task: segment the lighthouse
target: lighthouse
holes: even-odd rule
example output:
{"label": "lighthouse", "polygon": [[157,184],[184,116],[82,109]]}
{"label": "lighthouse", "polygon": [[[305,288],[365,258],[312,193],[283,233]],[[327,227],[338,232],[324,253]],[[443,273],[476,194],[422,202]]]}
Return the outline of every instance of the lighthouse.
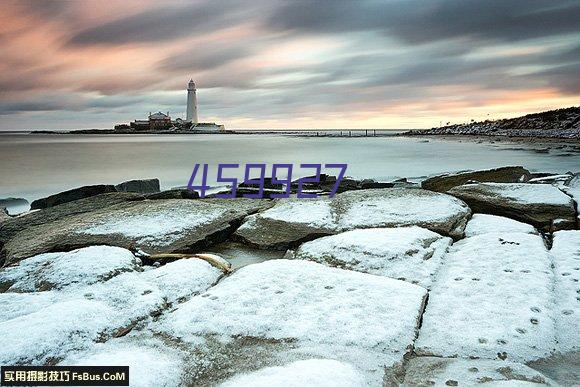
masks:
{"label": "lighthouse", "polygon": [[198,123],[197,103],[195,82],[191,79],[189,80],[187,91],[187,101],[186,120],[191,122],[195,125],[199,124]]}

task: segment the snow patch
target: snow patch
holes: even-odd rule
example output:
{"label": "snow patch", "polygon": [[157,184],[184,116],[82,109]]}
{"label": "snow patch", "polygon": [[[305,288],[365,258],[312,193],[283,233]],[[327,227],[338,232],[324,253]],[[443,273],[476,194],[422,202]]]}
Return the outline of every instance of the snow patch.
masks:
{"label": "snow patch", "polygon": [[7,291],[12,292],[29,292],[53,289],[60,289],[70,286],[86,286],[114,276],[120,273],[138,269],[140,261],[128,250],[119,247],[103,246],[92,246],[68,252],[51,253],[41,254],[21,261],[18,265],[4,268],[0,272],[0,283],[12,284]]}
{"label": "snow patch", "polygon": [[181,352],[167,346],[162,342],[153,339],[133,341],[122,338],[103,343],[95,344],[89,351],[78,353],[73,353],[58,365],[79,366],[92,366],[96,365],[107,366],[129,366],[129,379],[132,386],[146,387],[169,386],[176,386],[184,384],[181,379],[184,366]]}
{"label": "snow patch", "polygon": [[297,361],[284,366],[272,367],[268,367],[251,373],[238,375],[227,381],[221,384],[221,387],[243,387],[247,386],[258,387],[347,387],[366,386],[365,380],[364,376],[351,365],[334,360],[320,359],[312,359],[308,360]]}
{"label": "snow patch", "polygon": [[507,233],[518,232],[532,234],[538,234],[537,230],[531,225],[508,218],[499,216],[484,214],[474,214],[470,221],[468,223],[465,230],[465,236],[468,237],[489,233]]}
{"label": "snow patch", "polygon": [[309,260],[341,268],[403,280],[429,288],[436,272],[441,264],[441,260],[452,242],[451,238],[443,237],[436,233],[423,228],[414,227],[365,229],[349,231],[336,235],[320,238],[300,246],[294,254],[294,258]]}

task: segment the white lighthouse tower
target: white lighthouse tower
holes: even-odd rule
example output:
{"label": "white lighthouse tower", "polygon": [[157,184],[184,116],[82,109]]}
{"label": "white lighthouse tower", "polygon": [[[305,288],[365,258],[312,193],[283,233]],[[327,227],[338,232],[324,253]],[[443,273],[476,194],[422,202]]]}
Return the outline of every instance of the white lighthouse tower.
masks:
{"label": "white lighthouse tower", "polygon": [[188,84],[187,92],[187,101],[186,120],[191,122],[195,125],[199,124],[198,123],[197,103],[196,90],[195,82],[191,79]]}

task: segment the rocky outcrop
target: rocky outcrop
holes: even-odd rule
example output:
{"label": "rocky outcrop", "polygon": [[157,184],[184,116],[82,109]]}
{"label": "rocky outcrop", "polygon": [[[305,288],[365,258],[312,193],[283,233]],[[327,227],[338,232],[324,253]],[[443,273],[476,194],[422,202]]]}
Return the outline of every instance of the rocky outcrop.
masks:
{"label": "rocky outcrop", "polygon": [[0,226],[4,221],[9,220],[13,218],[8,214],[8,213],[5,207],[0,207]]}
{"label": "rocky outcrop", "polygon": [[516,166],[511,166],[492,169],[462,172],[438,175],[428,178],[421,183],[421,188],[438,192],[446,192],[454,187],[466,184],[468,182],[486,182],[509,183],[524,182],[529,180],[530,172],[522,167]]}
{"label": "rocky outcrop", "polygon": [[113,185],[93,185],[89,186],[85,186],[62,192],[43,198],[35,200],[31,204],[31,208],[32,210],[52,207],[73,201],[109,192],[115,192],[116,190]]}
{"label": "rocky outcrop", "polygon": [[141,249],[147,253],[176,252],[197,252],[196,250],[224,240],[233,232],[245,216],[268,206],[268,202],[246,199],[228,200],[163,200],[128,202],[121,203],[102,209],[70,216],[48,223],[26,228],[9,239],[3,247],[3,256],[7,265],[30,256],[52,251],[66,251],[81,247],[99,244]]}
{"label": "rocky outcrop", "polygon": [[403,134],[408,135],[473,135],[496,136],[534,137],[557,138],[565,138],[580,139],[580,107],[569,107],[571,108],[560,109],[538,113],[531,114],[520,117],[493,121],[488,120],[480,122],[473,122],[466,124],[458,124],[445,126],[428,130],[414,130]]}
{"label": "rocky outcrop", "polygon": [[131,180],[115,185],[115,189],[120,192],[131,192],[143,194],[152,194],[160,192],[160,184],[159,180],[155,178],[156,179]]}
{"label": "rocky outcrop", "polygon": [[420,189],[393,188],[350,191],[339,194],[334,199],[292,200],[280,201],[272,208],[250,217],[246,221],[235,233],[235,237],[247,243],[261,248],[284,249],[314,238],[344,231],[362,228],[420,226],[447,236],[458,238],[462,236],[470,211],[465,203],[448,195]]}
{"label": "rocky outcrop", "polygon": [[531,224],[544,231],[552,231],[555,224],[560,228],[575,228],[576,222],[576,213],[572,199],[554,186],[542,184],[508,183],[480,183],[478,184],[468,184],[452,188],[448,193],[466,202],[471,208],[475,212],[509,217],[523,222]]}
{"label": "rocky outcrop", "polygon": [[155,200],[162,199],[198,199],[199,195],[196,191],[185,189],[170,189],[172,190],[161,191],[163,192],[154,193],[146,195],[147,199]]}

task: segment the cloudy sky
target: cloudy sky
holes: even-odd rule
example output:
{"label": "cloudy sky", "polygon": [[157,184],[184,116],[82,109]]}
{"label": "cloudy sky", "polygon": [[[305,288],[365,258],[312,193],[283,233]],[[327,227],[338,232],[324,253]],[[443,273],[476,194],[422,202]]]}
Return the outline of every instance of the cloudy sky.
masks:
{"label": "cloudy sky", "polygon": [[173,117],[184,116],[187,80],[192,76],[198,85],[200,120],[225,123],[228,128],[413,128],[437,126],[442,123],[512,116],[552,108],[580,105],[580,2],[576,0],[417,0],[347,1],[336,0],[168,1],[147,0],[19,1],[0,0],[0,130],[31,129],[109,128],[118,123],[145,117],[150,110],[170,111]]}

